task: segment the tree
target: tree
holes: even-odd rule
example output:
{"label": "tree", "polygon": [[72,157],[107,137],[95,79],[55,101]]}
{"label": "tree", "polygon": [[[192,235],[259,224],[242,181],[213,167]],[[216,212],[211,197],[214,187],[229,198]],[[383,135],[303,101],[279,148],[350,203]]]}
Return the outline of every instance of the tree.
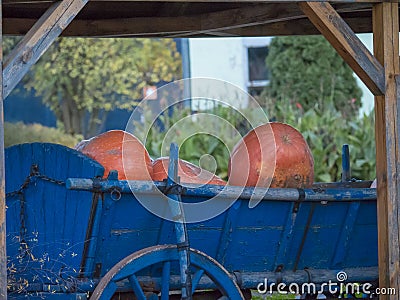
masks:
{"label": "tree", "polygon": [[123,109],[131,109],[142,96],[142,88],[147,85],[153,85],[161,81],[171,81],[180,75],[181,65],[181,60],[174,41],[170,39],[126,39],[109,38],[105,39],[59,38],[43,56],[33,68],[25,86],[34,89],[45,105],[52,109],[56,116],[63,126],[66,133],[73,134],[81,134],[87,137],[97,134],[101,123],[108,111],[118,108]]}
{"label": "tree", "polygon": [[289,99],[292,104],[297,104],[298,107],[305,110],[312,108],[316,105],[323,106],[325,102],[333,102],[336,109],[340,111],[345,118],[355,116],[361,106],[361,99],[362,91],[358,86],[352,71],[326,40],[320,36],[291,36],[289,37],[277,37],[273,39],[270,45],[266,63],[271,75],[270,84],[263,93],[264,97],[278,101]]}

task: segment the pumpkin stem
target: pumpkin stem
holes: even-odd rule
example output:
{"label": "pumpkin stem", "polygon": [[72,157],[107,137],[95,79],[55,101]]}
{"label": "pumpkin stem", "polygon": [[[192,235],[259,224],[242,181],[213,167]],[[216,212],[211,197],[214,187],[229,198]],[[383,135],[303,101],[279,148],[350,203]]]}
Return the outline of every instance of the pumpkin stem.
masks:
{"label": "pumpkin stem", "polygon": [[284,135],[283,134],[282,139],[284,142],[289,144],[291,142],[290,139],[289,135]]}

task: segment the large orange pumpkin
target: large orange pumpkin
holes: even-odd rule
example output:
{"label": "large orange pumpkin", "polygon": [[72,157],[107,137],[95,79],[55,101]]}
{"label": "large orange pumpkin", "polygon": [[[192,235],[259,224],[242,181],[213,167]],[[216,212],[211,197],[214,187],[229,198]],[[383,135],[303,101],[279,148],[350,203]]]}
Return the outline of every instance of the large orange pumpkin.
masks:
{"label": "large orange pumpkin", "polygon": [[141,142],[136,137],[129,133],[121,130],[112,130],[94,137],[89,140],[81,142],[75,146],[75,148],[90,157],[99,162],[105,169],[104,177],[106,177],[110,170],[118,170],[118,179],[123,180],[151,180],[152,170],[152,161],[147,151]]}
{"label": "large orange pumpkin", "polygon": [[240,141],[236,144],[231,154],[228,173],[230,185],[247,186],[254,186],[278,188],[306,188],[312,185],[314,178],[314,161],[308,145],[301,133],[289,125],[277,122],[273,122],[259,126],[251,131]]}
{"label": "large orange pumpkin", "polygon": [[[178,174],[181,183],[207,184],[221,185],[225,185],[227,183],[217,176],[208,171],[201,168],[191,163],[184,160],[179,159],[178,168]],[[153,174],[152,179],[155,181],[162,181],[168,177],[169,157],[162,157],[154,160],[153,165]]]}

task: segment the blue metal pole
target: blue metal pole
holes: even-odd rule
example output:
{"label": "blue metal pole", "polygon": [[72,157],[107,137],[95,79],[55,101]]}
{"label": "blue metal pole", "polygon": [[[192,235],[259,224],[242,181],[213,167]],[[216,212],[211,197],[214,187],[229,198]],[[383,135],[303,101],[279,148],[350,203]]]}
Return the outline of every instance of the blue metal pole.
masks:
{"label": "blue metal pole", "polygon": [[[168,203],[172,213],[175,223],[175,228],[179,255],[180,267],[180,275],[182,287],[181,290],[182,296],[181,298],[185,300],[192,300],[191,285],[191,277],[189,271],[190,267],[189,248],[189,244],[183,209],[182,210],[181,199],[179,191],[172,191],[172,193],[167,195],[169,199]],[[177,144],[172,143],[170,147],[170,157],[168,170],[167,187],[166,186],[167,191],[175,186],[179,187],[178,166],[178,155],[179,153]]]}
{"label": "blue metal pole", "polygon": [[[123,181],[101,181],[97,183],[95,188],[93,179],[77,178],[69,178],[66,182],[67,189],[94,191],[110,192],[117,187],[120,189],[121,193],[131,193],[131,188],[135,190],[135,193],[151,194],[158,195],[154,188],[155,185],[161,191],[166,191],[166,184],[163,182],[155,182],[137,181],[133,182]],[[376,201],[376,189],[366,188],[347,188],[333,187],[335,188],[303,189],[302,201],[307,202],[334,201]],[[235,199],[239,197],[240,200],[248,200],[254,193],[255,188],[251,187],[244,188],[233,186],[226,187],[222,186],[208,185],[200,186],[187,184],[182,194],[185,197],[194,197],[209,198],[218,196],[221,201],[225,199]],[[298,201],[300,197],[299,189],[287,188],[276,188],[264,189],[258,188],[258,192],[263,201],[283,201],[287,202]],[[369,181],[368,185],[372,184]]]}
{"label": "blue metal pole", "polygon": [[342,147],[342,176],[341,180],[342,182],[346,182],[351,180],[350,159],[349,150],[349,146],[346,144],[345,143]]}

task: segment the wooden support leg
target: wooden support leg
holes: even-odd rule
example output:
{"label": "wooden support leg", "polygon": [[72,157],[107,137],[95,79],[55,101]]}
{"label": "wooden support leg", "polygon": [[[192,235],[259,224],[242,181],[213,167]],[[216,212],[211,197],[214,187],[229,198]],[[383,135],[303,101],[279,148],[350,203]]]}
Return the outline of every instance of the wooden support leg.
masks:
{"label": "wooden support leg", "polygon": [[[0,299],[7,299],[7,265],[6,248],[5,239],[6,235],[5,216],[5,178],[4,155],[4,128],[3,105],[3,93],[1,88],[0,90]],[[2,66],[3,59],[2,52],[2,23],[0,22],[0,66]],[[2,1],[0,0],[0,20],[2,19]],[[2,74],[0,74],[0,86],[2,86],[3,78]]]}
{"label": "wooden support leg", "polygon": [[7,57],[4,63],[3,74],[3,99],[5,99],[20,81],[32,65],[36,63],[41,56],[51,45],[54,41],[70,23],[89,0],[63,0],[53,4],[34,25],[20,42]]}
{"label": "wooden support leg", "polygon": [[[384,67],[386,85],[384,96],[375,97],[376,138],[378,197],[378,234],[379,242],[378,246],[379,254],[379,282],[381,287],[390,287],[396,289],[396,293],[400,293],[399,266],[399,217],[399,195],[400,173],[399,162],[400,156],[398,128],[399,117],[395,75],[399,73],[399,34],[398,3],[382,3],[374,5],[373,15],[374,52],[376,57]],[[381,295],[380,299],[398,299],[398,295],[390,296]]]}

